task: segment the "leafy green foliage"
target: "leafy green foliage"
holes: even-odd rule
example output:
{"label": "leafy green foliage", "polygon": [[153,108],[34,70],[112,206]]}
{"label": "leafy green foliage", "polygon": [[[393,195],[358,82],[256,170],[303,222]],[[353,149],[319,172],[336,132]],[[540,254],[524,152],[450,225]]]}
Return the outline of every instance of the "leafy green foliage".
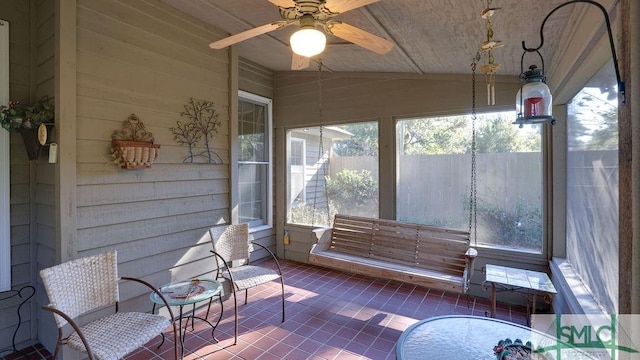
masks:
{"label": "leafy green foliage", "polygon": [[0,125],[6,130],[23,128],[28,129],[34,129],[43,123],[50,123],[53,121],[55,114],[55,109],[50,97],[44,96],[39,102],[33,105],[24,105],[17,101],[9,101],[8,106],[2,105],[0,107]]}
{"label": "leafy green foliage", "polygon": [[378,186],[377,182],[372,176],[370,171],[366,170],[351,170],[345,169],[340,172],[333,178],[326,176],[326,188],[329,199],[330,206],[335,213],[339,213],[373,217],[378,217]]}
{"label": "leafy green foliage", "polygon": [[[421,118],[403,120],[398,123],[398,140],[402,155],[460,154],[471,152],[471,117],[466,115],[456,116]],[[477,118],[476,131],[476,144],[477,152],[482,153],[516,152],[539,151],[541,144],[541,137],[522,130],[512,124],[513,120],[505,113],[494,113],[492,114],[479,114]],[[378,128],[376,123],[359,123],[341,126],[341,128],[353,134],[351,139],[335,141],[332,147],[338,156],[378,156]]]}
{"label": "leafy green foliage", "polygon": [[[478,242],[494,245],[509,247],[517,249],[525,249],[539,251],[542,247],[542,221],[541,210],[538,206],[528,203],[522,198],[517,198],[515,206],[511,209],[507,209],[496,201],[483,197],[477,197]],[[468,228],[468,219],[430,218],[402,218],[401,221],[423,224],[433,226],[465,230]],[[465,209],[469,210],[469,197],[465,196],[464,202]]]}
{"label": "leafy green foliage", "polygon": [[350,139],[344,140],[334,141],[333,148],[337,155],[342,156],[378,156],[378,128],[377,123],[359,123],[341,126],[342,129],[349,132],[354,135]]}
{"label": "leafy green foliage", "polygon": [[[483,119],[476,131],[476,148],[478,153],[501,153],[516,152],[539,151],[541,144],[541,136],[523,136],[522,131],[503,116],[499,115],[495,117]],[[470,146],[467,152],[471,152]]]}
{"label": "leafy green foliage", "polygon": [[470,136],[464,116],[454,116],[452,117],[428,118],[406,120],[401,123],[398,136],[402,139],[402,145],[404,150],[404,154],[409,155],[434,154],[454,154],[465,153]]}
{"label": "leafy green foliage", "polygon": [[510,210],[494,201],[489,201],[485,198],[477,198],[477,207],[478,225],[491,232],[485,236],[492,245],[502,245],[519,249],[525,249],[538,250],[542,249],[542,220],[541,209],[537,206],[528,203],[522,198],[517,199],[514,207]]}

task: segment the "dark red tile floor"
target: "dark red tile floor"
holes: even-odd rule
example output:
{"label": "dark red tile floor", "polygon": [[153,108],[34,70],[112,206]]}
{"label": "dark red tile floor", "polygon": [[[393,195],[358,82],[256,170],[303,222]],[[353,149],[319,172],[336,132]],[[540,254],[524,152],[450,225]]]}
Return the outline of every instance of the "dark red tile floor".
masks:
{"label": "dark red tile floor", "polygon": [[[453,314],[485,316],[490,308],[488,300],[342,272],[290,261],[281,261],[285,279],[286,321],[282,324],[280,312],[280,287],[276,282],[249,290],[249,304],[239,306],[239,336],[237,345],[233,345],[233,299],[224,300],[224,314],[221,322],[215,331],[219,344],[212,340],[210,328],[203,322],[196,321],[194,331],[189,330],[186,335],[184,359],[395,359],[395,342],[406,328],[419,320],[431,317]],[[173,354],[171,338],[169,334],[164,344],[158,350],[159,338],[129,356],[127,360],[156,359],[171,359]],[[526,308],[498,303],[497,318],[526,325]],[[220,305],[214,304],[209,319],[215,319]]]}

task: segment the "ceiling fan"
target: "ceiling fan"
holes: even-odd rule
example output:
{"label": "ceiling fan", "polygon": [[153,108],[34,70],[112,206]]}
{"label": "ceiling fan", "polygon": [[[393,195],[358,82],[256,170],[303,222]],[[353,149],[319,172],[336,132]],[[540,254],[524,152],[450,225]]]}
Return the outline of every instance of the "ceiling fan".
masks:
{"label": "ceiling fan", "polygon": [[[380,0],[268,0],[278,7],[283,20],[275,21],[228,37],[211,43],[209,46],[214,49],[220,49],[257,36],[292,25],[299,25],[301,29],[292,35],[291,41],[293,50],[292,69],[297,70],[305,68],[309,65],[310,57],[323,51],[326,41],[325,35],[315,29],[317,25],[323,28],[325,32],[360,46],[378,54],[385,54],[393,48],[394,44],[390,41],[351,25],[333,19],[336,15],[376,2]],[[294,43],[294,37],[304,33],[310,34],[316,38],[302,40],[301,45],[307,46],[311,45],[317,47],[312,50],[300,50]]]}

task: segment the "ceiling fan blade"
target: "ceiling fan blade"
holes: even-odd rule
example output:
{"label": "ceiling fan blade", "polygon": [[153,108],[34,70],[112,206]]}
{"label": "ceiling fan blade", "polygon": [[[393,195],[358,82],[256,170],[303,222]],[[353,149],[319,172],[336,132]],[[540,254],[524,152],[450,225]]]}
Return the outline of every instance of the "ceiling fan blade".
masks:
{"label": "ceiling fan blade", "polygon": [[292,70],[301,70],[306,68],[309,67],[310,63],[310,58],[294,53],[293,52],[291,67]]}
{"label": "ceiling fan blade", "polygon": [[213,49],[221,49],[239,42],[261,35],[271,31],[276,30],[282,27],[282,22],[274,22],[257,27],[225,38],[211,43],[209,47]]}
{"label": "ceiling fan blade", "polygon": [[295,6],[295,2],[292,0],[269,0],[271,3],[277,6],[285,8],[293,7]]}
{"label": "ceiling fan blade", "polygon": [[327,0],[325,7],[329,9],[332,12],[337,13],[341,13],[374,3],[380,0]]}
{"label": "ceiling fan blade", "polygon": [[342,23],[336,23],[328,30],[334,35],[348,41],[381,55],[386,53],[393,48],[394,44],[390,41],[348,24]]}

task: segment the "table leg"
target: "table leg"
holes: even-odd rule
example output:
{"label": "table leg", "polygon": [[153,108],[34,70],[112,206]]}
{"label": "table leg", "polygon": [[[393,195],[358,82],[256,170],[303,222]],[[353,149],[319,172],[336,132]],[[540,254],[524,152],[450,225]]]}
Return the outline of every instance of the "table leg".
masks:
{"label": "table leg", "polygon": [[179,336],[181,348],[181,359],[184,358],[184,339],[187,329],[188,325],[188,321],[189,319],[187,317],[187,324],[186,322],[184,333],[182,329],[183,309],[183,305],[179,305],[179,319],[178,317],[179,324]]}
{"label": "table leg", "polygon": [[527,321],[527,325],[530,326],[532,321],[531,319],[533,314],[534,315],[536,311],[536,301],[537,293],[535,290],[533,293],[532,306],[532,308],[530,314],[528,314]]}
{"label": "table leg", "polygon": [[[223,315],[224,308],[223,306],[223,302],[221,293],[218,294],[220,306],[220,313],[217,320],[215,325],[213,326],[212,333],[212,337],[217,343],[218,341],[215,337],[214,333],[215,329],[219,324]],[[208,313],[209,309],[208,311],[207,309],[207,315]],[[210,302],[209,307],[211,304]]]}
{"label": "table leg", "polygon": [[491,283],[491,317],[494,318],[495,318],[496,314],[496,287],[495,283]]}
{"label": "table leg", "polygon": [[536,310],[536,302],[537,292],[534,291],[532,303],[532,308],[531,313],[532,315],[535,314]]}
{"label": "table leg", "polygon": [[[195,313],[196,305],[194,302],[192,310],[192,317],[191,321],[192,327],[192,331],[196,330],[195,329],[194,323],[195,321]],[[188,325],[188,320],[187,323]]]}

